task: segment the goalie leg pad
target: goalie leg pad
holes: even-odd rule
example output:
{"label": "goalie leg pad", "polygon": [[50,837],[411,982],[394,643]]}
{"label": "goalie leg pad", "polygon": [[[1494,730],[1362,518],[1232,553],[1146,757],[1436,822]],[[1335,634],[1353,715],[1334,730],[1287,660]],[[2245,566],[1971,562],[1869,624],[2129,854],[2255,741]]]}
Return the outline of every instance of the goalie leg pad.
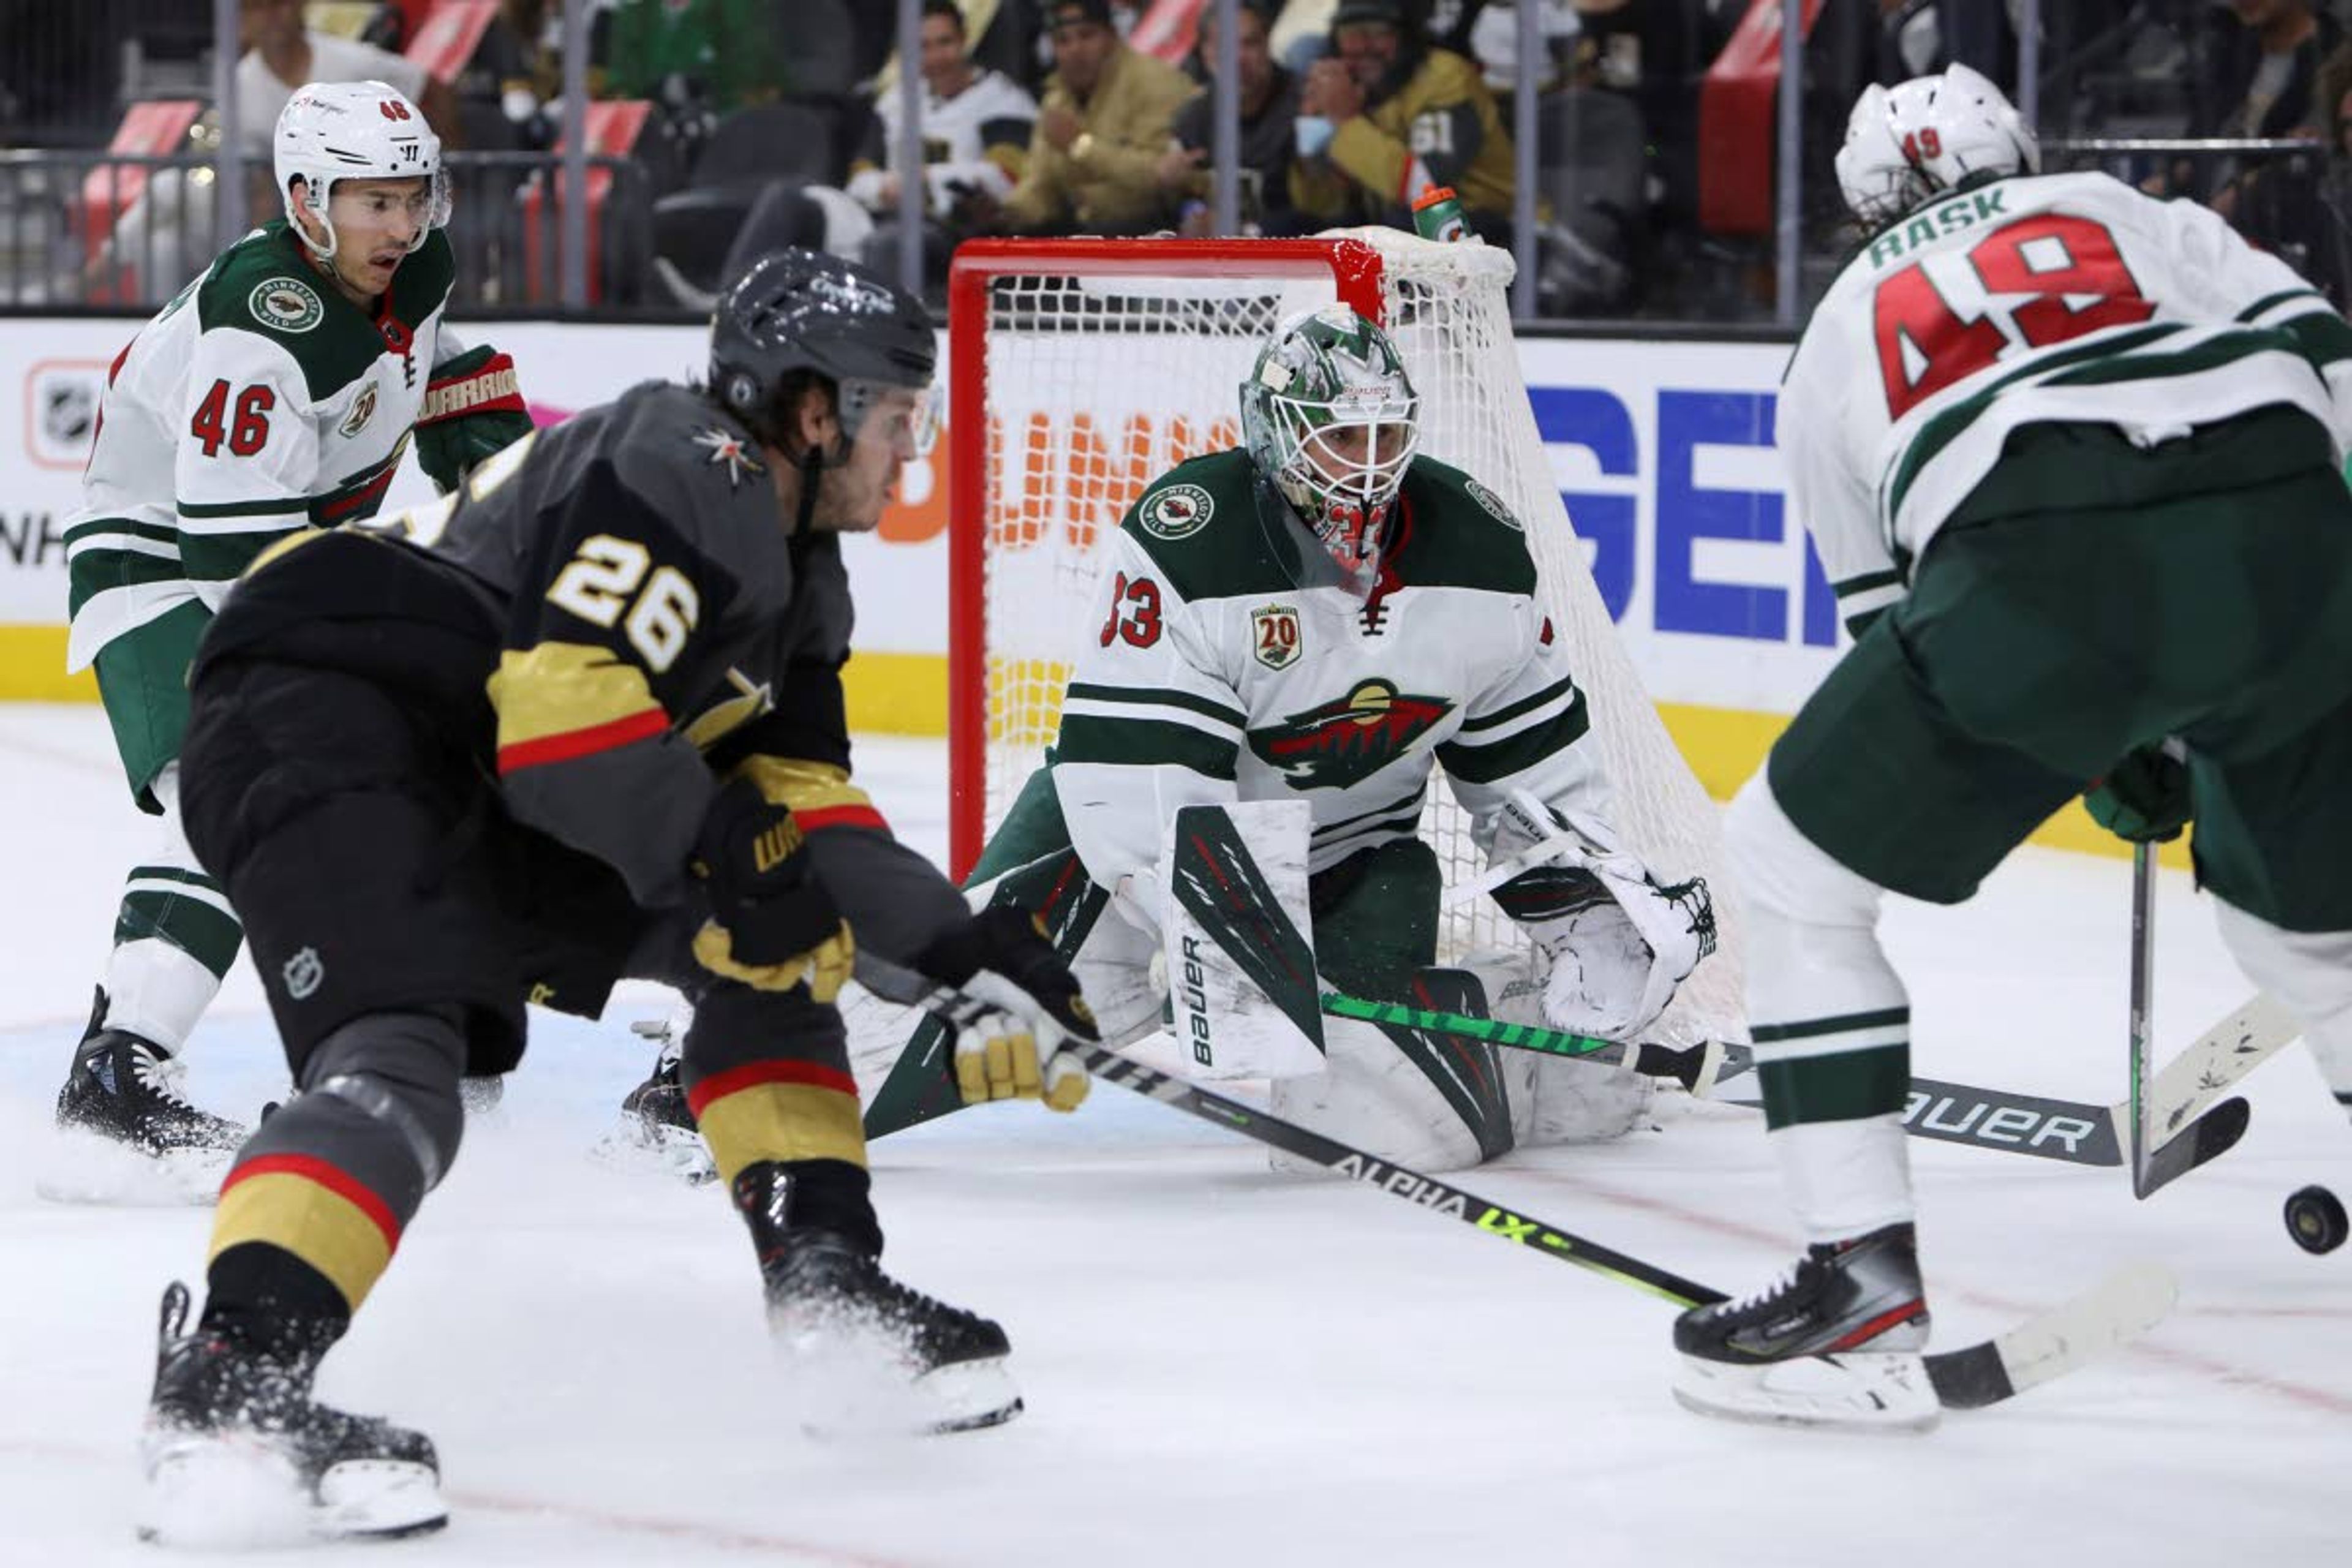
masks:
{"label": "goalie leg pad", "polygon": [[[1483,1042],[1393,1026],[1328,1017],[1324,1022],[1327,1064],[1322,1074],[1272,1081],[1269,1089],[1273,1113],[1408,1167],[1432,1172],[1465,1169],[1508,1152],[1514,1145],[1512,1082],[1520,1075],[1509,1053]],[[1425,970],[1416,976],[1405,1001],[1425,1009],[1486,1016],[1485,994],[1475,976],[1463,970]],[[1276,1153],[1272,1167],[1285,1172],[1321,1168]]]}
{"label": "goalie leg pad", "polygon": [[[1522,1050],[1504,1050],[1497,1055],[1509,1092],[1517,1145],[1527,1148],[1604,1142],[1619,1138],[1647,1122],[1655,1083],[1629,1065],[1561,1059]],[[1525,952],[1495,951],[1474,953],[1464,961],[1465,969],[1493,1002],[1489,1016],[1507,1022],[1549,1027],[1542,1007],[1543,983]]]}

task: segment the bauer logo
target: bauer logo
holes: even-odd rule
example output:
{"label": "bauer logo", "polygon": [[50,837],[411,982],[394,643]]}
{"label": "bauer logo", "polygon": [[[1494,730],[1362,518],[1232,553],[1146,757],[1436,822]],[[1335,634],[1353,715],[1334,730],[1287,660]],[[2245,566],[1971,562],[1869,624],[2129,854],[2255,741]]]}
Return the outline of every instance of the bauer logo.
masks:
{"label": "bauer logo", "polygon": [[1164,540],[1178,540],[1200,531],[1213,516],[1214,503],[1206,490],[1192,484],[1176,484],[1155,492],[1141,504],[1140,520],[1145,531]]}
{"label": "bauer logo", "polygon": [[324,965],[316,949],[306,945],[285,963],[281,971],[288,995],[297,1001],[308,999],[318,991],[324,979]]}
{"label": "bauer logo", "polygon": [[304,333],[317,327],[325,316],[320,296],[303,282],[290,278],[271,279],[255,287],[247,301],[253,316],[265,323],[287,333]]}
{"label": "bauer logo", "polygon": [[1188,1016],[1188,1030],[1193,1059],[1203,1068],[1215,1065],[1205,989],[1206,977],[1197,938],[1188,932],[1181,937],[1181,968],[1182,1003]]}

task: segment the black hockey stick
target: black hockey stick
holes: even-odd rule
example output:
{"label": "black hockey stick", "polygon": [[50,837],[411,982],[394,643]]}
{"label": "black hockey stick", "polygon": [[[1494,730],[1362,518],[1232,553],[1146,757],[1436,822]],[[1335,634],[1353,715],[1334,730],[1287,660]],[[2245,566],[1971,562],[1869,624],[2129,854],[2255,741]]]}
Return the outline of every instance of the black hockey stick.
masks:
{"label": "black hockey stick", "polygon": [[[1423,1209],[1623,1283],[1685,1309],[1727,1300],[1723,1293],[1589,1239],[1514,1213],[1440,1180],[1393,1163],[1097,1046],[1074,1040],[1066,1046],[1097,1077],[1333,1171]],[[1952,1409],[1987,1406],[2069,1371],[2105,1350],[2145,1332],[2170,1309],[2176,1288],[2162,1269],[2144,1265],[2120,1269],[2089,1291],[1988,1342],[1924,1358],[1940,1402]],[[867,951],[856,956],[857,979],[879,996],[951,1016],[968,1016],[980,1003]]]}
{"label": "black hockey stick", "polygon": [[1325,991],[1319,997],[1320,1011],[1326,1015],[1456,1036],[1522,1050],[1608,1065],[1629,1065],[1646,1077],[1672,1079],[1695,1094],[1706,1095],[1726,1060],[1727,1047],[1711,1040],[1683,1048],[1645,1042],[1632,1044],[1459,1013],[1425,1009]]}
{"label": "black hockey stick", "polygon": [[[2248,1130],[2251,1106],[2242,1097],[2228,1100],[2180,1130],[2178,1115],[2158,1128],[2152,1070],[2152,1000],[2156,900],[2155,845],[2142,840],[2134,846],[2129,994],[2129,1146],[2134,1195],[2140,1200],[2234,1146]],[[2166,1131],[2171,1133],[2159,1145],[2156,1138]]]}
{"label": "black hockey stick", "polygon": [[[1071,1047],[1094,1076],[1334,1172],[1429,1211],[1687,1308],[1727,1300],[1723,1293],[1580,1236],[1522,1215],[1431,1176],[1408,1169],[1096,1046]],[[2120,1269],[2092,1290],[1988,1341],[1924,1357],[1939,1400],[1947,1407],[1966,1409],[1988,1406],[2069,1371],[2105,1350],[2143,1333],[2169,1310],[2175,1291],[2169,1276],[2151,1264]]]}

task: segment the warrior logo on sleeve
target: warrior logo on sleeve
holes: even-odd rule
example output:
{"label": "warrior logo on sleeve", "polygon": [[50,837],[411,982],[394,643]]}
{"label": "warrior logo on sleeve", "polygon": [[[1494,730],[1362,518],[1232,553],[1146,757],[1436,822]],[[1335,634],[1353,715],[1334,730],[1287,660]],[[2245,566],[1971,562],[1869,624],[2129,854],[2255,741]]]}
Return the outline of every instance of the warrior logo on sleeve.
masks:
{"label": "warrior logo on sleeve", "polygon": [[1266,764],[1281,772],[1295,789],[1345,788],[1367,779],[1405,754],[1455,707],[1450,700],[1402,693],[1393,683],[1375,677],[1362,681],[1345,697],[1286,718],[1279,726],[1248,732],[1250,749]]}

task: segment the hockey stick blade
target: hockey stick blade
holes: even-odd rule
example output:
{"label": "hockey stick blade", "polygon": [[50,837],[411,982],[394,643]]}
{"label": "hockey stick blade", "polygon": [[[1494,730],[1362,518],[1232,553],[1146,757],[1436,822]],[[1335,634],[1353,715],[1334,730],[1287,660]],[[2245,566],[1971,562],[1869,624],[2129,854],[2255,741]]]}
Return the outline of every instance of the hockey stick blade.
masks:
{"label": "hockey stick blade", "polygon": [[2135,1196],[2143,1200],[2169,1183],[2226,1152],[2243,1137],[2251,1122],[2251,1105],[2243,1097],[2233,1097],[2217,1106],[2153,1151],[2147,1158],[2135,1187]]}
{"label": "hockey stick blade", "polygon": [[[1510,1211],[1440,1180],[1395,1164],[1101,1047],[1073,1047],[1094,1076],[1317,1164],[1414,1205],[1686,1308],[1727,1300],[1723,1293],[1580,1237]],[[2049,1380],[2145,1331],[2168,1310],[2174,1293],[2169,1276],[2150,1264],[2114,1275],[2086,1294],[2019,1324],[1993,1340],[1924,1358],[1940,1401],[1956,1408],[1982,1408]]]}
{"label": "hockey stick blade", "polygon": [[[1905,1112],[1905,1130],[1913,1136],[1958,1142],[1998,1152],[2098,1166],[2123,1165],[2133,1110],[2128,1099],[2106,1106],[1930,1079],[1914,1078]],[[2254,1068],[2301,1036],[2301,1025],[2284,1007],[2260,994],[2227,1015],[2179,1052],[2157,1076],[2153,1096],[2161,1126],[2184,1129],[2157,1157],[2179,1163],[2158,1185],[2226,1152],[2244,1131],[2242,1121],[2232,1130],[2230,1117],[2190,1136],[2191,1120],[2214,1110],[2217,1099]],[[1731,1046],[1717,1082],[1753,1071],[1748,1047]],[[1757,1106],[1761,1097],[1742,1084],[1738,1093],[1713,1096],[1730,1103]]]}
{"label": "hockey stick blade", "polygon": [[2164,1318],[2177,1300],[2178,1285],[2168,1270],[2150,1262],[2124,1266],[2084,1293],[1990,1340],[1954,1352],[1925,1357],[1939,1402],[1948,1408],[1976,1409],[1993,1405],[2071,1371],[2146,1332]]}

